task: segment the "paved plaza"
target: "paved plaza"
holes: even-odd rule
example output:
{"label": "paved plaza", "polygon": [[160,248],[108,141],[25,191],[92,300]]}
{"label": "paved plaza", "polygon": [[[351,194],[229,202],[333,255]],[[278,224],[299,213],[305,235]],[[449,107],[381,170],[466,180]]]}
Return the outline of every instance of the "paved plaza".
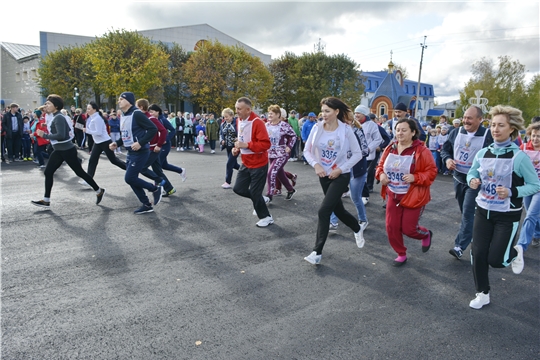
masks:
{"label": "paved plaza", "polygon": [[[277,196],[269,207],[276,223],[266,228],[257,228],[250,201],[220,187],[224,180],[226,153],[209,154],[172,151],[168,162],[187,168],[188,179],[184,184],[177,174],[166,172],[178,193],[163,199],[152,214],[133,215],[140,203],[123,179],[123,172],[101,157],[95,178],[107,191],[101,205],[96,207],[94,191],[79,186],[77,176],[65,165],[56,172],[50,212],[32,206],[29,200],[40,200],[44,191],[44,175],[31,161],[1,165],[2,359],[536,359],[540,357],[540,248],[530,248],[525,254],[525,270],[518,276],[509,269],[490,269],[491,304],[478,311],[467,306],[475,294],[468,249],[461,262],[449,255],[461,216],[454,197],[451,177],[439,175],[432,187],[432,199],[419,222],[435,233],[431,250],[422,254],[420,241],[406,239],[409,261],[401,268],[391,267],[395,254],[388,244],[379,184],[367,207],[369,225],[365,232],[366,246],[358,250],[351,230],[340,224],[337,234],[328,236],[320,267],[303,261],[314,245],[318,210],[323,194],[313,169],[301,162],[289,163],[285,169],[298,175],[297,192],[291,202]],[[345,207],[355,214],[351,199],[345,199]]]}

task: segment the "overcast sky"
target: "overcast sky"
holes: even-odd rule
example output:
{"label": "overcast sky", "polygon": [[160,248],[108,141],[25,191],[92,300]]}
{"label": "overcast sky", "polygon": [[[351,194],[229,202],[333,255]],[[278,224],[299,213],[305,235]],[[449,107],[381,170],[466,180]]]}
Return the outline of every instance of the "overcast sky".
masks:
{"label": "overcast sky", "polygon": [[[527,79],[540,72],[540,45],[539,29],[540,7],[538,1],[489,2],[483,1],[426,1],[422,2],[400,1],[360,1],[326,2],[318,1],[300,2],[280,1],[268,2],[253,0],[248,2],[242,1],[165,1],[53,1],[38,3],[23,1],[16,2],[17,12],[8,9],[0,21],[2,26],[1,41],[39,46],[39,31],[43,31],[90,36],[99,36],[112,29],[144,30],[205,23],[274,58],[288,51],[298,54],[312,51],[320,38],[328,54],[345,54],[359,64],[362,71],[379,71],[387,67],[391,50],[393,62],[406,68],[410,79],[417,81],[424,35],[426,40],[421,80],[434,85],[437,102],[442,103],[458,98],[458,92],[471,76],[471,65],[483,57],[494,59],[502,55],[508,55],[526,65]],[[32,9],[28,15],[24,9]]]}

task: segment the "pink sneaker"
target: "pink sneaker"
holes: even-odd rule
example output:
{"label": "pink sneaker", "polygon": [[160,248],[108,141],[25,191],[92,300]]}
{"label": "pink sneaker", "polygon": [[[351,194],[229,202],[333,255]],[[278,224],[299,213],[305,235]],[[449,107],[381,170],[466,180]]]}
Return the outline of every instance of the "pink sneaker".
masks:
{"label": "pink sneaker", "polygon": [[224,183],[220,186],[224,189],[230,189],[232,188],[230,184],[226,182]]}

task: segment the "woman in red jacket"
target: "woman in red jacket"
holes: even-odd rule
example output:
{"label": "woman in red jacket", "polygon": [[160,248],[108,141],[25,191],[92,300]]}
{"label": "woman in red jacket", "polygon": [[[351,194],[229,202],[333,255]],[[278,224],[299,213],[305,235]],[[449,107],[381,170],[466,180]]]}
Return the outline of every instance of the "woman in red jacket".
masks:
{"label": "woman in red jacket", "polygon": [[437,176],[437,168],[431,153],[418,138],[419,132],[415,119],[403,119],[398,121],[395,129],[397,141],[386,148],[376,169],[376,178],[381,181],[382,187],[381,194],[383,199],[387,198],[386,217],[386,228],[390,244],[398,256],[393,262],[393,266],[401,266],[407,261],[406,250],[404,243],[403,235],[422,241],[422,251],[427,252],[431,246],[432,232],[418,224],[421,215],[426,204],[431,200],[430,193],[430,186]]}
{"label": "woman in red jacket", "polygon": [[39,136],[37,133],[38,130],[42,130],[47,135],[48,131],[45,115],[39,118],[37,125],[36,123],[35,131],[33,135],[37,140],[37,145],[35,148],[35,159],[36,157],[40,168],[45,168],[44,159],[44,152],[46,155],[46,147],[50,142],[49,140]]}

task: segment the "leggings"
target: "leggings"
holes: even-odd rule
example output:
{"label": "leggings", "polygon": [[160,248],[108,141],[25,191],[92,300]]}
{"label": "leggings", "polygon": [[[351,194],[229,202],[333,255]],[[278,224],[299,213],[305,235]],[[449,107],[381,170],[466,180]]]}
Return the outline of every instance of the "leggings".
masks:
{"label": "leggings", "polygon": [[49,199],[53,185],[53,176],[55,172],[62,164],[65,161],[70,168],[74,171],[76,175],[84,180],[97,192],[100,188],[90,175],[84,171],[77,156],[77,148],[74,146],[67,150],[54,150],[51,154],[44,172],[45,178],[45,197]]}
{"label": "leggings", "polygon": [[109,146],[112,142],[112,140],[108,140],[100,143],[95,143],[92,150],[89,161],[88,168],[88,174],[92,177],[94,177],[95,173],[100,157],[102,151],[104,151],[106,155],[110,162],[123,170],[126,170],[126,163],[115,156],[114,151],[110,150]]}
{"label": "leggings", "polygon": [[345,209],[341,199],[342,195],[348,187],[350,179],[350,173],[342,174],[337,179],[329,179],[327,176],[319,179],[323,192],[325,196],[321,205],[318,211],[318,221],[315,247],[313,249],[318,255],[321,254],[327,238],[330,224],[330,217],[333,211],[341,221],[355,232],[360,231],[360,226],[355,216],[354,216]]}
{"label": "leggings", "polygon": [[285,174],[284,167],[288,160],[288,156],[283,156],[285,157],[281,157],[270,159],[270,163],[267,178],[267,188],[268,196],[272,197],[275,192],[276,186],[276,180],[279,179],[280,183],[283,184],[288,191],[293,191],[293,188],[289,182],[288,178]]}
{"label": "leggings", "polygon": [[517,255],[517,252],[512,245],[517,233],[521,216],[521,211],[502,212],[490,211],[477,207],[474,220],[472,248],[472,257],[473,273],[476,289],[479,292],[488,293],[490,289],[488,273],[489,266],[496,268],[502,268],[508,266]]}

